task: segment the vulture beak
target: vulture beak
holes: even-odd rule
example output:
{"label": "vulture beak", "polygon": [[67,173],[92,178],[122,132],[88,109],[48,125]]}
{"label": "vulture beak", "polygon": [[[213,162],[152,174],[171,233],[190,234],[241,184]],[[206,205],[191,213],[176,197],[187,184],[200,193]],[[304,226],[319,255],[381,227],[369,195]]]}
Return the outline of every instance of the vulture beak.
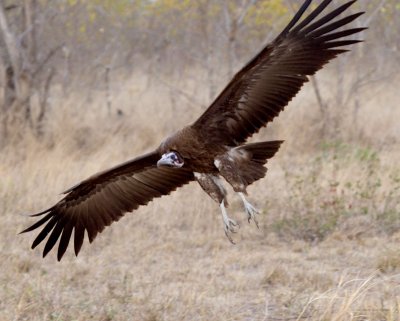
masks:
{"label": "vulture beak", "polygon": [[162,155],[161,159],[157,162],[157,167],[162,167],[164,166],[169,167],[181,168],[184,164],[183,158],[177,153],[175,152],[170,152]]}

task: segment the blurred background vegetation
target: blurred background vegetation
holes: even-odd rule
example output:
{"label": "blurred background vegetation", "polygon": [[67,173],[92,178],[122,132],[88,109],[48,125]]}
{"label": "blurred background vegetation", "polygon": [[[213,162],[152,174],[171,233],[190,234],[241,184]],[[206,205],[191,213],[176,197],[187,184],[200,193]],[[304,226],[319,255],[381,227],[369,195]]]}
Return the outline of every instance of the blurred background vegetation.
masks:
{"label": "blurred background vegetation", "polygon": [[[281,149],[269,163],[267,176],[249,187],[250,200],[262,211],[259,230],[246,222],[241,202],[232,195],[229,211],[243,226],[235,236],[236,246],[232,246],[224,236],[218,208],[195,183],[137,210],[103,232],[92,245],[86,244],[77,259],[69,250],[60,265],[54,255],[42,260],[41,249],[28,250],[35,235],[15,236],[33,222],[21,213],[35,213],[59,200],[58,193],[90,175],[155,148],[164,137],[195,120],[227,83],[234,73],[279,33],[304,1],[296,0],[0,0],[0,216],[0,320],[319,320],[355,321],[366,320],[400,320],[400,201],[400,96],[400,5],[399,0],[358,0],[349,11],[367,11],[352,27],[370,27],[358,37],[366,40],[330,63],[309,82],[274,122],[256,136],[256,140],[285,139]],[[347,1],[333,0],[330,9]]]}
{"label": "blurred background vegetation", "polygon": [[[155,82],[169,89],[169,102],[175,110],[186,114],[194,104],[205,108],[239,67],[276,36],[303,1],[293,0],[198,0],[90,0],[3,0],[0,7],[0,146],[23,139],[24,133],[30,132],[39,139],[53,135],[51,112],[60,112],[60,102],[77,93],[85,100],[101,93],[105,101],[97,107],[107,109],[109,113],[121,115],[128,110],[140,113],[140,106],[134,102],[124,106],[117,105],[115,97],[122,91],[127,91],[126,79],[141,73],[147,77],[136,81],[146,84],[142,89],[145,93]],[[335,61],[330,67],[330,90],[321,93],[321,80],[315,77],[312,81],[312,88],[322,121],[319,129],[324,140],[340,138],[344,116],[351,124],[353,137],[363,135],[358,117],[362,110],[360,99],[373,85],[380,84],[379,91],[391,86],[400,68],[400,3],[396,0],[357,1],[353,10],[367,11],[363,18],[356,21],[357,26],[368,26],[369,30],[362,35],[366,43],[353,48],[353,53]],[[191,81],[196,83],[190,88],[186,85]],[[337,111],[346,109],[346,115]]]}

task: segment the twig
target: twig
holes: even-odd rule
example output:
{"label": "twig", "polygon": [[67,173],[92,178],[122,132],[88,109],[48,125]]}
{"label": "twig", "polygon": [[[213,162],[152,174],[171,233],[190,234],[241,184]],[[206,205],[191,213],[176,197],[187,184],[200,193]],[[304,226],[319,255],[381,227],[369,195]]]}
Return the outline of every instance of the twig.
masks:
{"label": "twig", "polygon": [[56,54],[58,50],[62,49],[64,47],[64,43],[57,46],[55,47],[51,50],[49,52],[46,56],[38,65],[38,66],[34,72],[33,71],[32,77],[35,78],[38,74],[52,57]]}
{"label": "twig", "polygon": [[177,87],[172,85],[168,82],[164,80],[157,76],[154,77],[158,80],[158,81],[183,97],[192,105],[195,106],[199,106],[204,107],[194,96],[187,93],[181,89]]}
{"label": "twig", "polygon": [[42,129],[43,131],[43,123],[44,119],[47,109],[47,105],[50,88],[51,82],[55,74],[55,69],[51,68],[44,85],[43,94],[40,100],[40,112],[37,119],[36,131],[39,136],[43,134]]}
{"label": "twig", "polygon": [[313,87],[321,113],[325,115],[325,114],[327,110],[327,105],[323,100],[322,96],[320,92],[319,86],[315,76],[311,76],[310,79],[311,79],[311,83]]}
{"label": "twig", "polygon": [[106,103],[109,116],[110,114],[111,116],[111,111],[112,103],[111,98],[110,79],[110,70],[111,70],[110,66],[106,66],[105,70],[105,74],[106,98]]}

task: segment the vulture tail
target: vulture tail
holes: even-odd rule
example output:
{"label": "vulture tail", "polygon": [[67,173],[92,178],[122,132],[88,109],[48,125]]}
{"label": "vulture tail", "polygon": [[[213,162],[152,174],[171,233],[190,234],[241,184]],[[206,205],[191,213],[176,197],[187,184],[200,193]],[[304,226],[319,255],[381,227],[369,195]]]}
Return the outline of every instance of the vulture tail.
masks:
{"label": "vulture tail", "polygon": [[237,148],[240,150],[244,150],[251,153],[252,156],[251,159],[254,163],[255,162],[262,164],[265,164],[267,160],[273,157],[279,149],[281,144],[284,142],[282,141],[268,141],[264,142],[260,142],[247,144],[241,146]]}
{"label": "vulture tail", "polygon": [[244,145],[237,147],[238,150],[243,150],[250,153],[251,157],[247,163],[239,169],[241,173],[241,176],[244,182],[247,186],[251,184],[261,178],[265,176],[267,169],[264,165],[266,164],[267,160],[273,157],[279,149],[283,141],[268,141],[266,142],[262,142],[252,143]]}

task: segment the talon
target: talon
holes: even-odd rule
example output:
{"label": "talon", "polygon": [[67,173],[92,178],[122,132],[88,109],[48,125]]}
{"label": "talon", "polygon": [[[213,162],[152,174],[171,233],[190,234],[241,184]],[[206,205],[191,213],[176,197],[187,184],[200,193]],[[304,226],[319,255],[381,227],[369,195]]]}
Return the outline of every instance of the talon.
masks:
{"label": "talon", "polygon": [[[235,221],[232,221],[232,226],[237,227],[239,230],[240,228],[240,224]],[[235,234],[237,231],[238,230],[235,230]]]}
{"label": "talon", "polygon": [[[248,213],[248,222],[250,225],[251,221],[252,220],[253,220],[257,228],[259,229],[259,225],[257,220],[255,216],[256,215],[249,215]],[[257,214],[259,214],[258,211]]]}
{"label": "talon", "polygon": [[229,233],[237,233],[236,227],[240,229],[240,225],[234,220],[229,217],[227,213],[223,201],[220,205],[221,209],[222,217],[224,225],[224,228],[225,234],[229,241],[233,244],[235,244],[232,239]]}
{"label": "talon", "polygon": [[255,218],[254,216],[254,219],[253,219],[258,230],[259,228],[260,230],[258,222]]}
{"label": "talon", "polygon": [[236,245],[236,244],[227,232],[226,230],[225,233],[225,234],[229,241],[234,245]]}
{"label": "talon", "polygon": [[258,210],[251,204],[247,201],[243,193],[239,193],[239,194],[242,199],[245,209],[246,212],[248,216],[248,223],[250,224],[252,219],[254,221],[257,228],[259,229],[259,225],[257,219],[256,220],[256,215],[259,214],[259,210]]}
{"label": "talon", "polygon": [[258,212],[257,211],[255,215],[254,213],[250,214],[248,212],[248,222],[250,223],[251,220],[253,220],[257,228],[259,229],[259,225],[257,220],[256,218],[256,214],[258,214],[260,213]]}
{"label": "talon", "polygon": [[228,231],[232,233],[236,233],[235,227],[239,227],[240,228],[239,224],[235,221],[231,219],[228,217],[226,217],[226,221],[224,218],[224,228],[225,232],[229,232]]}

